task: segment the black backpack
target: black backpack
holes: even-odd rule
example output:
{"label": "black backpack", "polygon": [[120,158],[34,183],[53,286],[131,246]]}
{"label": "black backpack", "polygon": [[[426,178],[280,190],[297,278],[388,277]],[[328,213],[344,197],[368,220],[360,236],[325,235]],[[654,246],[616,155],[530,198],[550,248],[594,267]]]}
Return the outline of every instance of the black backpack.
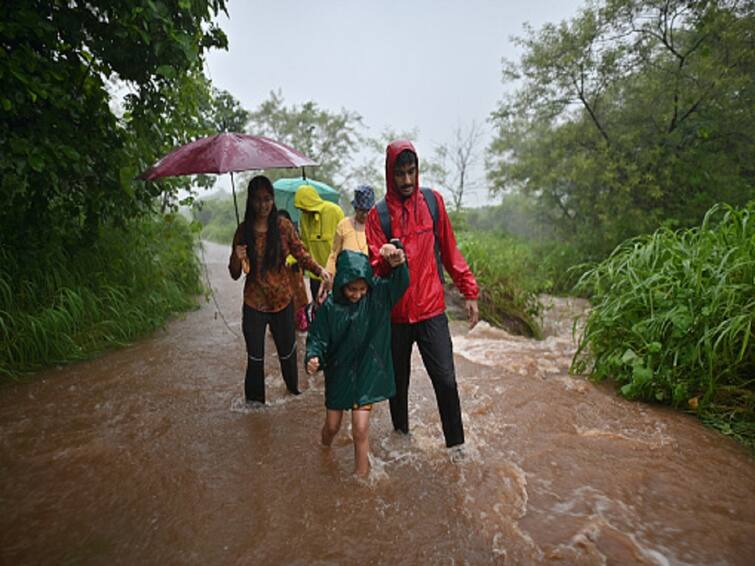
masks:
{"label": "black backpack", "polygon": [[[438,230],[438,220],[439,214],[437,201],[434,193],[430,188],[420,187],[421,192],[427,205],[433,221],[434,243],[434,247],[438,274],[443,285],[445,282],[444,271],[441,254],[440,245],[440,240]],[[393,238],[392,234],[391,221],[387,204],[384,198],[379,201],[375,205],[382,229],[388,242]]]}

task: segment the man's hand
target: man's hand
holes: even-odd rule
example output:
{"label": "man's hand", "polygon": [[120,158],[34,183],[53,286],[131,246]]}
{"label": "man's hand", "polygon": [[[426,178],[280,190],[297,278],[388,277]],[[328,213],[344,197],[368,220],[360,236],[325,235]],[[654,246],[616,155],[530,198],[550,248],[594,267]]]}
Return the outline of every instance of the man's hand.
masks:
{"label": "man's hand", "polygon": [[403,250],[398,248],[394,245],[386,242],[380,249],[380,255],[387,261],[392,269],[405,262],[405,254]]}
{"label": "man's hand", "polygon": [[306,369],[307,373],[311,375],[315,373],[319,369],[320,365],[318,357],[313,357],[307,362]]}
{"label": "man's hand", "polygon": [[478,304],[477,300],[466,300],[466,307],[469,325],[469,328],[472,329],[479,321],[479,315]]}

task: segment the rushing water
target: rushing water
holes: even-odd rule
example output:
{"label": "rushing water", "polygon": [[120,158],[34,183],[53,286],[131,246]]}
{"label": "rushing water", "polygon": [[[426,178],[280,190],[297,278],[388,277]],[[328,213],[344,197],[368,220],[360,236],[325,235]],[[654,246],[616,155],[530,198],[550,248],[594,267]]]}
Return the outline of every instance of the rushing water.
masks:
{"label": "rushing water", "polygon": [[137,344],[87,362],[44,372],[33,381],[0,389],[0,562],[4,564],[118,563],[127,564],[377,563],[737,564],[755,564],[755,462],[745,449],[683,414],[668,409],[621,400],[608,388],[566,374],[573,347],[567,313],[583,306],[555,299],[548,338],[540,342],[512,336],[484,324],[467,334],[463,324],[454,324],[457,370],[467,435],[466,458],[454,462],[445,451],[432,388],[415,352],[410,401],[411,436],[393,434],[386,402],[376,406],[371,419],[372,475],[365,481],[352,477],[353,455],[347,425],[329,451],[317,444],[324,411],[322,377],[301,378],[305,391],[299,398],[287,395],[268,339],[268,407],[249,411],[241,400],[245,355],[240,333],[241,284],[226,276],[226,248],[208,244],[205,254],[219,309],[212,301]]}

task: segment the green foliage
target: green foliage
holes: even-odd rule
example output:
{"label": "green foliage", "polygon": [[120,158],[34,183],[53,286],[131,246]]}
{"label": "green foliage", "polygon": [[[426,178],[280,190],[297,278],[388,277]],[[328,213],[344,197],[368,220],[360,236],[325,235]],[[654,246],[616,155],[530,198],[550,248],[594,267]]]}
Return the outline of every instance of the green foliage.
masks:
{"label": "green foliage", "polygon": [[[363,126],[362,117],[357,113],[342,109],[338,114],[321,109],[314,101],[308,101],[300,105],[285,105],[282,92],[270,92],[270,98],[265,100],[250,115],[249,130],[252,134],[267,136],[294,147],[318,163],[315,178],[336,188],[340,187],[339,181],[343,172],[349,168],[352,159],[362,140],[360,130]],[[290,172],[274,172],[269,176],[273,179],[286,176],[290,176]]]}
{"label": "green foliage", "polygon": [[74,252],[60,245],[51,244],[23,262],[3,251],[0,263],[0,375],[13,376],[50,365],[83,359],[108,347],[124,344],[163,324],[171,313],[196,307],[196,295],[201,293],[200,268],[194,249],[194,231],[182,217],[170,215],[166,218],[156,217],[130,222],[123,228],[103,228],[94,245]]}
{"label": "green foliage", "polygon": [[[130,94],[125,97],[124,105],[126,110],[123,117],[124,134],[132,164],[125,168],[129,176],[136,174],[176,147],[187,143],[197,138],[218,133],[213,124],[217,117],[209,81],[203,74],[200,68],[194,68],[159,85],[153,89],[144,89],[140,97]],[[132,215],[138,215],[147,207],[154,208],[154,203],[159,203],[160,212],[176,211],[179,204],[192,204],[198,187],[208,188],[214,185],[214,177],[200,175],[192,177],[178,177],[164,178],[154,182],[135,182],[128,177],[134,197]],[[180,203],[177,198],[182,189],[187,195]]]}
{"label": "green foliage", "polygon": [[541,241],[527,242],[531,247],[535,263],[535,269],[532,276],[539,284],[540,291],[552,294],[562,295],[585,294],[574,288],[577,282],[586,269],[584,263],[587,259],[581,250],[571,243],[550,239]]}
{"label": "green foliage", "polygon": [[516,242],[518,247],[527,247],[530,258],[527,277],[535,283],[531,286],[541,292],[555,294],[570,294],[574,292],[573,288],[582,273],[580,266],[588,261],[593,261],[597,258],[588,250],[582,250],[572,243],[555,238],[551,227],[545,224],[532,198],[520,194],[504,195],[500,205],[464,210],[459,213],[452,213],[455,227],[462,227],[474,232],[489,232],[497,235],[504,241],[510,240]]}
{"label": "green foliage", "polygon": [[470,266],[480,286],[479,308],[481,317],[492,324],[503,327],[513,332],[537,337],[541,337],[541,330],[537,320],[542,308],[536,294],[541,290],[539,282],[533,275],[536,271],[534,259],[531,249],[527,244],[511,237],[490,233],[461,231],[459,235],[459,248]]}
{"label": "green foliage", "polygon": [[250,113],[242,107],[239,102],[229,92],[213,88],[212,93],[211,111],[209,117],[209,126],[216,132],[244,132],[250,117]]}
{"label": "green foliage", "polygon": [[519,64],[507,64],[503,76],[519,85],[492,116],[498,132],[489,149],[489,178],[497,191],[520,190],[536,199],[540,213],[558,230],[558,236],[597,256],[604,256],[625,238],[651,232],[660,226],[679,227],[695,225],[716,201],[742,206],[753,195],[755,108],[753,29],[755,21],[751,2],[733,0],[689,2],[681,0],[607,0],[586,6],[571,22],[545,26],[519,40],[525,52]]}
{"label": "green foliage", "polygon": [[709,211],[700,227],[677,231],[663,228],[650,235],[629,240],[618,247],[609,258],[587,272],[578,283],[579,288],[590,291],[594,307],[588,316],[572,366],[573,372],[582,373],[591,370],[592,379],[612,378],[621,384],[621,393],[628,398],[650,400],[695,409],[707,420],[755,444],[755,352],[753,345],[755,306],[755,203],[738,210],[727,205],[718,205]]}
{"label": "green foliage", "polygon": [[[78,246],[93,241],[101,224],[123,223],[152,207],[162,188],[133,181],[135,175],[167,150],[205,126],[195,112],[208,88],[201,74],[202,54],[208,47],[226,47],[226,36],[210,22],[220,10],[225,10],[225,0],[180,0],[113,2],[96,1],[83,3],[31,1],[5,3],[0,10],[0,76],[3,86],[0,96],[0,224],[3,244],[11,249],[33,250],[57,240]],[[114,88],[127,91],[124,116],[117,108],[117,100],[109,91]]]}
{"label": "green foliage", "polygon": [[534,198],[520,193],[514,194],[505,194],[498,205],[476,208],[465,211],[470,229],[503,232],[525,239],[536,241],[541,241],[554,237],[553,228],[538,210],[537,204]]}
{"label": "green foliage", "polygon": [[[201,200],[193,209],[194,218],[202,224],[201,238],[215,242],[230,245],[237,226],[231,195],[221,194],[213,197]],[[240,214],[243,214],[243,206],[246,201],[246,191],[242,190],[238,196],[238,200],[240,204]]]}

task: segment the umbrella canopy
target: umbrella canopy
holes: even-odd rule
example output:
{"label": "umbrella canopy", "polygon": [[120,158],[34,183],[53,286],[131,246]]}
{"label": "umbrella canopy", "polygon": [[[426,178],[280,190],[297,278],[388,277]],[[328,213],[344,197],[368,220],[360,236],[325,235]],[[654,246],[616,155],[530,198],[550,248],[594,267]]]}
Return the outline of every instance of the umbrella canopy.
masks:
{"label": "umbrella canopy", "polygon": [[275,195],[275,203],[277,208],[287,210],[291,216],[293,221],[298,223],[300,215],[299,210],[295,208],[294,203],[295,192],[303,185],[309,185],[313,186],[321,197],[325,200],[338,204],[340,196],[340,193],[325,183],[310,179],[300,178],[282,178],[277,180],[273,184]]}
{"label": "umbrella canopy", "polygon": [[162,158],[137,178],[144,180],[153,180],[163,177],[213,173],[230,173],[236,219],[239,223],[239,215],[233,173],[241,171],[277,168],[294,168],[317,165],[317,163],[298,151],[280,142],[264,137],[237,133],[225,132],[217,135],[201,138],[177,148]]}
{"label": "umbrella canopy", "polygon": [[172,151],[139,176],[142,180],[152,180],[163,177],[207,173],[221,173],[274,168],[296,168],[318,164],[291,147],[271,139],[260,136],[226,132],[217,135],[201,138]]}

